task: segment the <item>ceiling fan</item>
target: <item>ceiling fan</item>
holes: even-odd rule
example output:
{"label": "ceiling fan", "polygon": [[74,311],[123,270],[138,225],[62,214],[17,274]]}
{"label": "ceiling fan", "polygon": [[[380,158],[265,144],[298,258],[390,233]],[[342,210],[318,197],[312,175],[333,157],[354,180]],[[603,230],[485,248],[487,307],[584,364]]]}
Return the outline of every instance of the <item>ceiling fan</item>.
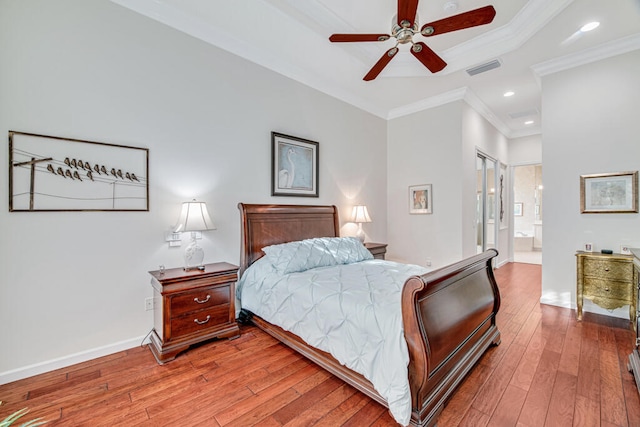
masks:
{"label": "ceiling fan", "polygon": [[392,37],[396,38],[396,44],[384,54],[365,76],[362,80],[369,81],[375,79],[384,68],[398,52],[398,44],[412,43],[410,51],[421,63],[433,73],[440,71],[447,66],[446,62],[423,42],[413,42],[413,36],[418,33],[426,37],[492,23],[496,13],[494,6],[487,6],[425,24],[418,30],[417,8],[419,0],[398,0],[398,12],[392,23],[391,34],[334,34],[328,39],[332,42],[367,42],[386,41]]}

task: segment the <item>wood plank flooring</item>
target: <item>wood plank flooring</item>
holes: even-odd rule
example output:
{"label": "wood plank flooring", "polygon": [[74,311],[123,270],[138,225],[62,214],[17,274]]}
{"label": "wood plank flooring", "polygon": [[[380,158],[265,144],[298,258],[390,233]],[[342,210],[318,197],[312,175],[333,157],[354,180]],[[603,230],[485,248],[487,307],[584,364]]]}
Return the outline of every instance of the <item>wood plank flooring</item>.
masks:
{"label": "wood plank flooring", "polygon": [[[240,338],[233,340],[213,340],[182,354],[173,362],[159,367],[147,347],[136,348],[23,380],[0,386],[0,419],[23,407],[31,409],[26,419],[43,416],[51,426],[356,426],[389,426],[396,425],[386,409],[253,327],[242,327]],[[576,322],[574,311],[540,304],[541,266],[511,263],[495,271],[503,299],[497,322],[502,334],[502,343],[487,352],[448,402],[438,421],[439,427],[458,426],[640,426],[640,400],[633,376],[627,370],[627,358],[632,350],[634,336],[625,320],[585,313],[583,322]]]}

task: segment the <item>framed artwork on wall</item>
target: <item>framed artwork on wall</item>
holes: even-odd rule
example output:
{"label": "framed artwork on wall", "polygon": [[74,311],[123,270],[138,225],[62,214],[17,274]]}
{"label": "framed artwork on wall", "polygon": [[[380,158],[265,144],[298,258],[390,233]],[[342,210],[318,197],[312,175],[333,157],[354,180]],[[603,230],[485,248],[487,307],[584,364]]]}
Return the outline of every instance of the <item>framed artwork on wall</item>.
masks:
{"label": "framed artwork on wall", "polygon": [[98,142],[19,132],[9,131],[9,212],[49,211],[149,211],[148,161],[148,149]]}
{"label": "framed artwork on wall", "polygon": [[409,186],[409,214],[432,214],[432,184],[424,184],[422,185]]}
{"label": "framed artwork on wall", "polygon": [[638,171],[633,171],[629,172],[609,173],[584,175],[580,175],[580,193],[581,213],[638,213]]}
{"label": "framed artwork on wall", "polygon": [[297,137],[271,132],[272,150],[272,187],[271,196],[319,197],[319,171],[319,143]]}
{"label": "framed artwork on wall", "polygon": [[499,221],[500,229],[506,229],[508,226],[508,219],[506,210],[507,202],[507,192],[506,188],[507,184],[507,164],[500,163],[498,182],[499,196]]}
{"label": "framed artwork on wall", "polygon": [[521,202],[518,202],[514,203],[514,216],[523,216],[523,203]]}

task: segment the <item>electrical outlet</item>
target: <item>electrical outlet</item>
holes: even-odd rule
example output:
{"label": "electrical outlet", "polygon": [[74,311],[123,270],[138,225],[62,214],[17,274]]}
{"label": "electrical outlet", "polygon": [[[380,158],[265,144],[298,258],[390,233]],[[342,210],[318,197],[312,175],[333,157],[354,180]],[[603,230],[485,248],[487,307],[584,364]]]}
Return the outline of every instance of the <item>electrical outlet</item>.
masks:
{"label": "electrical outlet", "polygon": [[431,260],[432,259],[428,258],[426,260],[426,266],[430,267],[432,264]]}
{"label": "electrical outlet", "polygon": [[146,311],[148,311],[153,310],[154,306],[154,302],[152,297],[150,297],[145,299],[145,307]]}

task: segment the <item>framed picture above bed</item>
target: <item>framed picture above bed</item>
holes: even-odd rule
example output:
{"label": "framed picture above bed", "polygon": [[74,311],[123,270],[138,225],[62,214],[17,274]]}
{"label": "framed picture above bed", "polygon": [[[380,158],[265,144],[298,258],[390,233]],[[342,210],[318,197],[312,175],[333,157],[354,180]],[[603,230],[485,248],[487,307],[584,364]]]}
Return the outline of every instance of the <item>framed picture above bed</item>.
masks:
{"label": "framed picture above bed", "polygon": [[272,146],[272,189],[271,196],[319,197],[318,181],[319,175],[318,169],[319,163],[319,143],[312,141],[288,135],[272,132],[271,136]]}
{"label": "framed picture above bed", "polygon": [[432,214],[432,184],[424,184],[422,185],[409,186],[409,214]]}

